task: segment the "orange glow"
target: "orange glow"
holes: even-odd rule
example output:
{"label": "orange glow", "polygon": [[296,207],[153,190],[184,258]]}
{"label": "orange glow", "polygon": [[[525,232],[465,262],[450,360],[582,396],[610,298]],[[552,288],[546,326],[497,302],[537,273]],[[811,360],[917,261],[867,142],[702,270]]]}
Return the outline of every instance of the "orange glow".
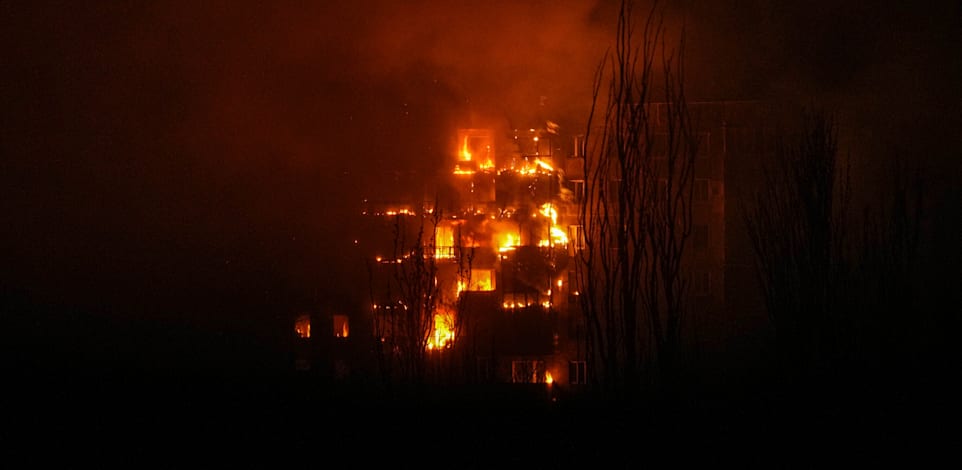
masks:
{"label": "orange glow", "polygon": [[303,338],[310,338],[311,323],[309,315],[305,314],[298,317],[295,322],[295,332],[298,337]]}
{"label": "orange glow", "polygon": [[553,377],[550,371],[546,371],[545,374],[545,383],[549,385],[551,385],[553,382]]}
{"label": "orange glow", "polygon": [[349,321],[347,315],[333,315],[333,326],[334,336],[340,338],[347,338],[349,335]]}

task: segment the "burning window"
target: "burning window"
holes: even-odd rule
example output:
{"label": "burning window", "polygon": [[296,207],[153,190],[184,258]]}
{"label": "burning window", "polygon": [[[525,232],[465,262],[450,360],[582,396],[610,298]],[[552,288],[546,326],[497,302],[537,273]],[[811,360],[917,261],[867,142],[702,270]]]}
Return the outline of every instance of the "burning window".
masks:
{"label": "burning window", "polygon": [[426,346],[428,350],[440,349],[451,346],[455,336],[455,317],[454,312],[446,311],[434,315],[434,327]]}
{"label": "burning window", "polygon": [[484,129],[461,129],[459,132],[457,155],[458,162],[475,162],[478,168],[484,170],[494,168],[494,154],[492,144],[493,142],[490,130]]}
{"label": "burning window", "polygon": [[499,252],[505,252],[514,250],[521,245],[520,236],[517,232],[504,232],[496,234],[495,238],[495,242],[498,247]]}
{"label": "burning window", "polygon": [[295,334],[300,338],[310,338],[310,334],[311,324],[310,315],[306,314],[297,317],[295,321]]}
{"label": "burning window", "polygon": [[453,258],[455,250],[454,239],[454,228],[449,225],[438,225],[435,229],[435,257],[441,259],[446,259]]}
{"label": "burning window", "polygon": [[333,328],[334,336],[340,338],[345,338],[349,336],[349,320],[347,315],[333,315]]}
{"label": "burning window", "polygon": [[495,288],[496,276],[493,269],[471,269],[471,275],[472,279],[468,290],[481,291],[493,291]]}

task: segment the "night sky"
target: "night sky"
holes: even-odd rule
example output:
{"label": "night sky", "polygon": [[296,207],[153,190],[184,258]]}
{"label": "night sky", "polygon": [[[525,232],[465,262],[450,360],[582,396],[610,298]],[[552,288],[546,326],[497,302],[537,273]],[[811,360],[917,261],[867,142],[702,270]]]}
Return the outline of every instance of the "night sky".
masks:
{"label": "night sky", "polygon": [[[46,311],[80,311],[97,318],[134,319],[213,330],[227,328],[254,334],[290,327],[283,318],[304,305],[351,305],[353,293],[367,294],[354,276],[351,225],[372,169],[432,171],[444,160],[454,129],[496,120],[524,127],[547,114],[567,129],[583,125],[594,69],[609,42],[617,2],[558,1],[406,2],[361,0],[348,2],[126,2],[0,2],[0,291],[8,304]],[[960,121],[960,8],[958,2],[933,2],[924,8],[906,2],[754,1],[683,2],[669,9],[669,29],[687,23],[689,96],[695,100],[780,99],[814,103],[838,110],[844,134],[867,180],[883,171],[882,161],[900,152],[923,169],[931,230],[926,241],[943,260],[958,260]]]}

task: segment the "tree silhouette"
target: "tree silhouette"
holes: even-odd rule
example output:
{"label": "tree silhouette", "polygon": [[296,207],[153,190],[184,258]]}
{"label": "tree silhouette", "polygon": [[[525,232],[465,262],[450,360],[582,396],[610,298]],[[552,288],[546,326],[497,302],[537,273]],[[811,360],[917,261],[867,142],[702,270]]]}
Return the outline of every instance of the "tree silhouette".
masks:
{"label": "tree silhouette", "polygon": [[695,159],[698,143],[692,127],[685,95],[683,59],[684,34],[676,48],[668,46],[662,11],[657,3],[647,12],[638,38],[632,2],[623,0],[619,11],[615,45],[597,69],[584,149],[585,199],[580,216],[585,236],[584,250],[580,250],[578,268],[582,309],[585,316],[587,353],[595,380],[612,392],[629,394],[643,385],[644,371],[657,371],[646,376],[663,384],[672,382],[677,371],[688,281],[683,266],[686,242],[692,231],[692,202]]}
{"label": "tree silhouette", "polygon": [[775,331],[780,367],[791,378],[802,378],[811,373],[826,372],[828,367],[839,363],[847,348],[844,343],[850,337],[851,317],[845,314],[850,296],[852,255],[847,246],[847,221],[850,192],[847,160],[839,158],[836,126],[833,120],[821,112],[804,116],[800,134],[779,141],[771,164],[763,168],[763,182],[743,212],[754,257],[754,267],[769,317]]}

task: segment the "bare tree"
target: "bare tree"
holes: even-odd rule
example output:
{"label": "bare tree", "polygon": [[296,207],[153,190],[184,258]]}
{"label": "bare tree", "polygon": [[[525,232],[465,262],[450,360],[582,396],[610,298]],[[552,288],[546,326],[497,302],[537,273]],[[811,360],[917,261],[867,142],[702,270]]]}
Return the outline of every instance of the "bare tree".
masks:
{"label": "bare tree", "polygon": [[836,362],[843,350],[844,332],[850,328],[843,306],[850,284],[851,258],[846,239],[846,219],[850,192],[847,160],[839,158],[836,126],[833,120],[821,113],[805,116],[800,135],[778,143],[772,163],[764,168],[762,185],[743,212],[754,256],[755,273],[760,284],[767,312],[774,327],[782,370],[792,377],[813,372]]}
{"label": "bare tree", "polygon": [[[918,314],[920,225],[922,210],[923,189],[919,170],[910,171],[900,158],[896,158],[891,176],[883,186],[889,193],[875,199],[878,207],[865,207],[861,244],[858,260],[856,300],[859,305],[851,310],[860,314],[857,320],[857,344],[853,345],[860,360],[882,369],[886,374],[909,360],[907,356],[921,352],[927,346],[912,342],[917,338],[932,338],[932,332],[924,330],[926,322]],[[915,321],[905,321],[913,316]]]}
{"label": "bare tree", "polygon": [[[413,216],[397,214],[393,225],[394,253],[392,259],[382,259],[377,262],[389,266],[390,271],[385,294],[381,304],[375,303],[374,325],[378,358],[382,373],[388,380],[397,379],[406,384],[424,383],[427,371],[427,347],[435,325],[435,315],[439,304],[440,286],[437,280],[438,268],[435,257],[435,230],[441,218],[440,211],[427,212],[423,210]],[[416,218],[416,227],[408,227],[408,220],[412,217]],[[408,233],[413,228],[413,236]]]}
{"label": "bare tree", "polygon": [[[393,225],[393,258],[377,260],[379,266],[387,271],[387,279],[379,283],[374,278],[373,269],[370,270],[371,300],[375,310],[374,315],[375,351],[382,377],[388,382],[398,381],[403,384],[414,385],[454,378],[471,359],[467,350],[453,351],[461,343],[465,332],[469,330],[466,299],[460,291],[470,288],[474,248],[462,246],[460,235],[455,246],[439,246],[436,237],[443,218],[441,209],[435,204],[435,208],[423,208],[416,214],[395,214]],[[451,295],[456,283],[458,292]],[[447,271],[449,266],[457,271]]]}
{"label": "bare tree", "polygon": [[586,319],[587,351],[595,379],[612,392],[631,392],[640,388],[645,371],[657,370],[647,378],[665,383],[671,381],[677,369],[688,282],[684,272],[685,247],[692,230],[692,198],[697,140],[693,132],[685,96],[683,60],[684,34],[675,48],[668,46],[662,11],[656,2],[645,16],[639,38],[636,29],[632,2],[625,0],[619,9],[615,46],[597,68],[592,105],[585,138],[585,199],[580,216],[585,238],[578,265],[582,310]]}

